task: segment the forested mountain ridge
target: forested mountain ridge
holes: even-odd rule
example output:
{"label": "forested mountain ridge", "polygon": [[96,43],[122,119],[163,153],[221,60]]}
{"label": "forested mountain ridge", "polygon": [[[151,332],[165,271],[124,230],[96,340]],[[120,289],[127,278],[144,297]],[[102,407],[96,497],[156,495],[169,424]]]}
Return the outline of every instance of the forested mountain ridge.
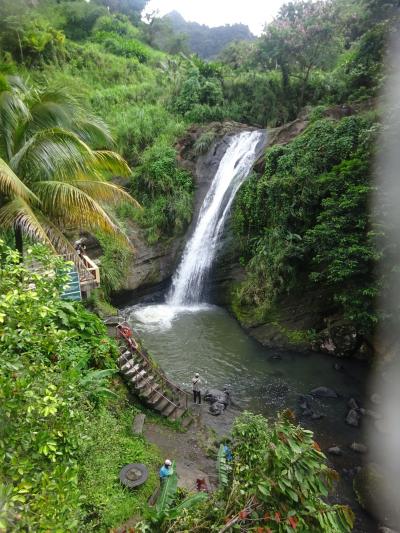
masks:
{"label": "forested mountain ridge", "polygon": [[204,59],[215,59],[221,52],[226,47],[230,44],[239,41],[251,41],[256,38],[245,24],[235,24],[215,27],[211,27],[194,22],[187,22],[178,12],[174,11],[164,16],[171,22],[172,28],[175,32],[186,36],[186,43],[190,52],[197,54]]}

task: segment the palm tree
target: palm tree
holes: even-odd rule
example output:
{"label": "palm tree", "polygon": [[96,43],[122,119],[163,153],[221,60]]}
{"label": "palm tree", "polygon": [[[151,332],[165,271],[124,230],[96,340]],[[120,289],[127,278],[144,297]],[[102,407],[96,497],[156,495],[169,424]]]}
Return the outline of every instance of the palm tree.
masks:
{"label": "palm tree", "polygon": [[88,230],[101,230],[115,235],[123,241],[124,236],[102,206],[103,202],[112,203],[123,201],[138,204],[124,189],[106,180],[111,176],[127,176],[131,171],[123,158],[109,149],[112,144],[112,138],[106,125],[99,119],[86,112],[78,99],[68,94],[64,89],[28,90],[19,78],[11,77],[5,78],[0,76],[0,227],[14,230],[16,247],[22,253],[23,236],[46,243],[55,251],[62,253],[71,249],[71,245],[64,235],[63,230],[84,228]]}

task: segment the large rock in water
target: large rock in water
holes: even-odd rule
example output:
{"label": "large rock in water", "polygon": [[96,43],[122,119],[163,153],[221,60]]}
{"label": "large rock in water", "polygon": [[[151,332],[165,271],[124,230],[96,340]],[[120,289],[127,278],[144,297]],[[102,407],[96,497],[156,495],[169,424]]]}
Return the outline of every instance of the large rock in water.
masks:
{"label": "large rock in water", "polygon": [[204,400],[212,404],[213,404],[217,402],[223,404],[225,407],[229,405],[230,401],[229,392],[227,391],[223,391],[216,389],[210,389],[208,390],[207,390],[204,396]]}
{"label": "large rock in water", "polygon": [[358,412],[354,409],[350,409],[346,417],[346,423],[351,426],[356,427],[358,427],[360,422],[360,416]]}
{"label": "large rock in water", "polygon": [[209,411],[212,415],[217,416],[221,414],[225,411],[226,407],[227,406],[223,403],[217,401],[217,402],[212,403],[209,408]]}
{"label": "large rock in water", "polygon": [[338,396],[337,392],[330,388],[321,386],[322,387],[313,388],[315,389],[311,390],[311,395],[322,398],[338,398]]}

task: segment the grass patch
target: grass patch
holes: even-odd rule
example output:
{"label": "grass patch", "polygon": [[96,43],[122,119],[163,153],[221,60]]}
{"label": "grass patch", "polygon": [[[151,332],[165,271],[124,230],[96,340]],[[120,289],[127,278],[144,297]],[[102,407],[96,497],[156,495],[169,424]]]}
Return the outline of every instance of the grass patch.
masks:
{"label": "grass patch", "polygon": [[[158,469],[160,465],[161,457],[156,447],[147,443],[143,436],[136,436],[132,434],[132,423],[134,417],[140,410],[128,403],[124,386],[117,381],[118,398],[109,401],[97,411],[87,414],[85,443],[80,456],[80,478],[79,483],[83,501],[82,509],[84,514],[82,521],[85,532],[105,532],[112,528],[120,525],[133,516],[142,513],[148,499],[158,484]],[[119,472],[124,465],[135,462],[144,463],[149,469],[149,477],[144,485],[134,490],[130,490],[122,486],[119,481]]]}

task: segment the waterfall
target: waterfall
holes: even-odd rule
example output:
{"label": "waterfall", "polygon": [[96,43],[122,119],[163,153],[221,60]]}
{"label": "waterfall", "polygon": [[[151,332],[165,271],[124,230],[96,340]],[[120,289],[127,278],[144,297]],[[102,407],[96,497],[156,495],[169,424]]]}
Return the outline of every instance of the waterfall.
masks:
{"label": "waterfall", "polygon": [[171,306],[178,306],[194,304],[201,302],[206,277],[215,258],[220,237],[232,203],[239,188],[248,175],[257,157],[257,147],[265,132],[253,131],[251,132],[243,132],[232,137],[201,207],[193,234],[186,244],[181,262],[173,278],[172,286],[167,298],[166,303]]}

